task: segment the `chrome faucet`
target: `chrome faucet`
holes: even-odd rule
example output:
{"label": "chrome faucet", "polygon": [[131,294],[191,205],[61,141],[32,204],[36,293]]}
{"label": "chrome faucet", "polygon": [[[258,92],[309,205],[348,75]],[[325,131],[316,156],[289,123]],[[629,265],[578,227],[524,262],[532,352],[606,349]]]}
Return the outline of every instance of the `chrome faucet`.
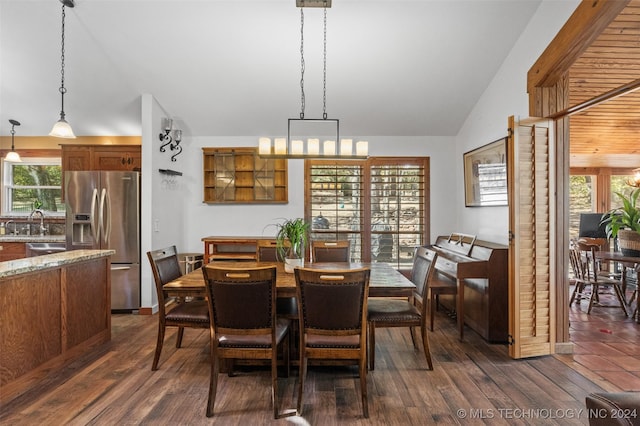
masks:
{"label": "chrome faucet", "polygon": [[35,209],[30,213],[29,217],[29,221],[30,223],[33,219],[34,214],[39,214],[40,216],[39,235],[45,235],[46,229],[44,225],[44,212],[39,209]]}
{"label": "chrome faucet", "polygon": [[[12,220],[8,220],[5,224],[6,233],[9,234],[17,234],[17,227],[14,221]],[[9,229],[9,224],[12,223],[13,223],[14,227],[13,232],[10,232]]]}

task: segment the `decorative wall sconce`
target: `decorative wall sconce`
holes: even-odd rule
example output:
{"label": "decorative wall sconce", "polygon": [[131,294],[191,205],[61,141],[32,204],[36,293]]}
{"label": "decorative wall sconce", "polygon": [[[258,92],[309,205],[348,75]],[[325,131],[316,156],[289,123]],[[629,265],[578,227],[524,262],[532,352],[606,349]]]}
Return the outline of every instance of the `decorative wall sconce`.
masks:
{"label": "decorative wall sconce", "polygon": [[163,118],[163,132],[159,133],[159,138],[162,143],[160,147],[160,152],[166,152],[165,147],[168,145],[171,151],[176,151],[176,153],[171,156],[171,161],[175,162],[178,155],[181,154],[182,150],[180,143],[182,139],[182,130],[177,129],[173,129],[173,120],[169,118]]}

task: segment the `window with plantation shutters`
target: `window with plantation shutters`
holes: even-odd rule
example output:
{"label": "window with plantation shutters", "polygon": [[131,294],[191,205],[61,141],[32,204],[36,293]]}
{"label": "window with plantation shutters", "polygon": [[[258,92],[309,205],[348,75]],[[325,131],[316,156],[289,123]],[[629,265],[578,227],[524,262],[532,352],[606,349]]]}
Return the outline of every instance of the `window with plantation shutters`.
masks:
{"label": "window with plantation shutters", "polygon": [[305,200],[305,215],[312,224],[311,239],[336,240],[351,240],[351,261],[391,263],[398,268],[410,268],[414,247],[428,243],[429,230],[428,186],[429,165],[428,158],[372,157],[365,161],[357,162],[310,160],[306,161]]}
{"label": "window with plantation shutters", "polygon": [[347,162],[307,161],[305,185],[305,215],[312,224],[311,239],[322,240],[349,240],[351,244],[351,261],[360,261],[362,257],[362,246],[364,202],[363,173],[362,163]]}

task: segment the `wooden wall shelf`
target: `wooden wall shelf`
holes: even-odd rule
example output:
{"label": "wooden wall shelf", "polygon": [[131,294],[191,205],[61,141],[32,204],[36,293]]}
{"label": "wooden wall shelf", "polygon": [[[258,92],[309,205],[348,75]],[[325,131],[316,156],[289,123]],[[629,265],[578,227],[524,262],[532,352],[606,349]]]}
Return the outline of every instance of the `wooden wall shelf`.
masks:
{"label": "wooden wall shelf", "polygon": [[203,148],[204,196],[204,203],[216,204],[221,203],[288,203],[288,181],[287,160],[258,157],[256,148]]}

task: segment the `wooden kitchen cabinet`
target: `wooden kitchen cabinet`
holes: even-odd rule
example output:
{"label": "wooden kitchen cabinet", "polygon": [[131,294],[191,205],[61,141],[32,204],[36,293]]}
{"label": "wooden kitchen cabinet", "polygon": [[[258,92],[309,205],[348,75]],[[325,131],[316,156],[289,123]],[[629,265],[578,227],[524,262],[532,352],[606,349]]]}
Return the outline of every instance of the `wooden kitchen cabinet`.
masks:
{"label": "wooden kitchen cabinet", "polygon": [[288,203],[287,178],[287,160],[258,157],[256,148],[203,148],[204,194],[204,203],[221,203]]}
{"label": "wooden kitchen cabinet", "polygon": [[26,257],[26,248],[25,243],[21,242],[0,242],[0,262],[8,261],[12,260],[21,259]]}
{"label": "wooden kitchen cabinet", "polygon": [[95,170],[118,171],[141,171],[142,156],[140,145],[79,145],[81,144],[68,145],[62,144],[62,180],[63,184],[62,191],[62,199],[64,202],[64,193],[65,171],[88,171]]}
{"label": "wooden kitchen cabinet", "polygon": [[113,149],[109,146],[94,147],[92,168],[95,170],[135,171],[141,170],[141,151],[140,146],[120,146]]}
{"label": "wooden kitchen cabinet", "polygon": [[85,170],[104,170],[127,171],[140,171],[141,167],[141,145],[61,145],[62,151],[62,167],[63,171]]}

